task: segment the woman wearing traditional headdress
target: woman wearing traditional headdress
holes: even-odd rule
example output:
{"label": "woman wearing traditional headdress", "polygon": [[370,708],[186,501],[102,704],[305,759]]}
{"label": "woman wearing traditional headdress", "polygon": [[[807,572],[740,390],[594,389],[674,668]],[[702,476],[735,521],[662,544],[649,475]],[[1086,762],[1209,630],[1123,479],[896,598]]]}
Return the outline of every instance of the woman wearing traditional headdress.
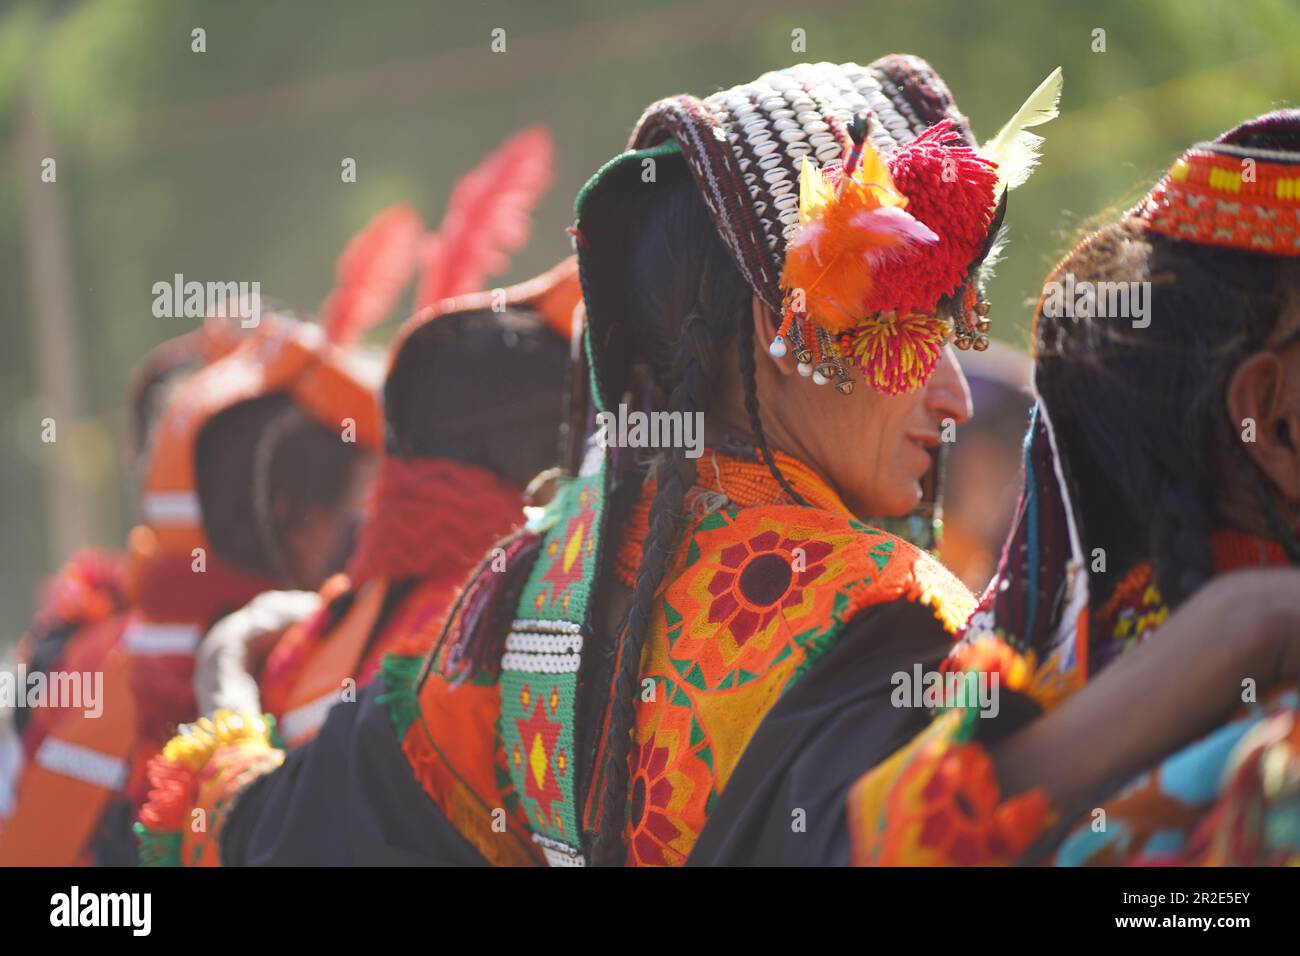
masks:
{"label": "woman wearing traditional headdress", "polygon": [[1300,861],[1300,651],[1295,571],[1239,569],[1297,564],[1300,553],[1300,110],[1263,115],[1186,151],[1137,208],[1082,241],[1050,274],[1035,319],[1037,404],[1026,448],[1024,489],[1000,569],[944,669],[966,681],[1001,684],[997,716],[953,699],[922,734],[860,780],[849,799],[855,860],[865,864],[977,864],[1050,859],[1057,863],[1294,864]]}
{"label": "woman wearing traditional headdress", "polygon": [[[80,549],[44,586],[32,625],[20,641],[14,657],[26,691],[29,682],[60,673],[100,673],[105,657],[119,640],[135,598],[135,585],[144,556],[128,546],[122,553],[98,549]],[[240,342],[236,325],[213,315],[198,329],[163,341],[149,351],[132,370],[128,391],[130,439],[125,449],[126,469],[137,485],[131,489],[137,498],[143,490],[155,428],[171,394],[197,370],[227,354]],[[24,766],[37,756],[48,732],[66,716],[59,706],[13,708],[12,734],[19,738],[16,747],[0,740],[0,751],[12,746],[13,766],[6,766],[0,754],[0,825],[13,811]]]}
{"label": "woman wearing traditional headdress", "polygon": [[[362,740],[351,758],[366,765],[346,764],[338,759],[340,734],[388,653],[422,656],[433,644],[454,594],[495,542],[523,522],[524,486],[541,471],[556,465],[569,345],[555,330],[567,325],[579,300],[575,263],[569,259],[547,275],[504,291],[491,309],[492,293],[459,297],[415,315],[399,336],[385,388],[386,450],[347,576],[318,612],[286,632],[271,653],[256,685],[225,676],[207,697],[218,714],[269,712],[290,764],[273,779],[293,782],[293,787],[263,787],[242,796],[250,801],[244,821],[270,817],[285,826],[257,834],[247,852],[224,850],[217,840],[223,832],[218,793],[281,764],[281,750],[239,744],[239,734],[268,729],[259,721],[237,730],[231,717],[202,722],[191,732],[231,733],[230,746],[196,775],[184,747],[171,744],[150,771],[154,788],[139,818],[143,862],[201,864],[303,860],[302,836],[319,863],[349,862],[350,842],[321,838],[330,815],[358,789],[374,801],[402,799],[369,765],[386,754],[399,755],[389,722],[382,725],[387,748]],[[364,856],[366,862],[410,862],[385,843]],[[189,815],[194,805],[211,809],[204,831],[190,831]],[[500,551],[486,559],[492,567],[505,559]]]}
{"label": "woman wearing traditional headdress", "polygon": [[[420,217],[407,205],[384,210],[353,239],[338,262],[341,287],[326,305],[327,323],[355,324],[350,312],[368,307],[376,281],[401,289],[418,267],[417,312],[396,335],[385,390],[386,450],[347,573],[331,577],[319,592],[267,592],[217,625],[205,639],[195,677],[200,715],[223,709],[271,714],[289,748],[311,740],[332,704],[348,699],[376,673],[380,659],[398,642],[408,648],[429,645],[427,631],[488,546],[519,522],[525,485],[556,465],[565,368],[580,291],[576,260],[571,257],[531,280],[506,288],[474,292],[510,262],[506,254],[527,242],[533,208],[552,178],[553,145],[544,127],[518,131],[455,183],[440,228],[411,242]],[[513,384],[504,397],[501,382]]]}
{"label": "woman wearing traditional headdress", "polygon": [[[580,298],[576,262],[569,258],[546,274],[507,289],[455,297],[415,314],[399,333],[384,390],[386,448],[346,572],[330,579],[312,604],[323,608],[284,630],[276,610],[286,606],[285,592],[269,592],[217,625],[205,640],[196,674],[200,715],[223,709],[273,715],[287,747],[301,746],[313,737],[331,706],[354,696],[376,673],[382,656],[400,646],[417,653],[433,645],[429,629],[440,620],[452,595],[491,546],[522,520],[526,485],[557,464],[570,322]],[[270,630],[281,631],[260,667],[251,667],[250,641],[264,640]],[[500,381],[512,383],[508,396],[500,392]]]}
{"label": "woman wearing traditional headdress", "polygon": [[[500,545],[503,565],[483,564],[452,609],[431,654],[391,657],[357,707],[334,707],[313,743],[289,755],[285,769],[250,781],[278,760],[260,719],[226,714],[187,730],[166,752],[185,793],[165,806],[182,862],[195,842],[184,822],[239,795],[219,840],[225,862],[376,862],[388,860],[510,864],[678,864],[747,848],[758,860],[819,862],[847,859],[843,799],[853,778],[916,731],[917,718],[880,705],[883,674],[946,654],[972,598],[925,550],[863,519],[870,514],[903,520],[919,508],[943,428],[968,416],[965,384],[945,348],[987,342],[982,270],[999,231],[1007,190],[1028,174],[1023,127],[1054,115],[1055,76],[983,151],[941,81],[922,60],[895,55],[868,65],[800,65],[701,100],[686,95],[655,103],[642,118],[627,151],[605,166],[579,195],[575,231],[587,313],[592,437],[584,462],[542,514]],[[324,779],[349,781],[321,798]]]}
{"label": "woman wearing traditional headdress", "polygon": [[[351,354],[310,325],[266,313],[255,333],[226,355],[193,375],[172,395],[154,431],[141,509],[146,521],[131,533],[133,578],[130,605],[119,625],[97,649],[95,670],[103,673],[102,713],[64,707],[40,741],[19,785],[16,807],[0,832],[0,862],[10,865],[134,862],[130,822],[147,792],[146,761],[193,711],[192,664],[201,635],[214,620],[271,587],[316,587],[350,553],[350,533],[366,475],[366,461],[379,440],[378,403],[367,372]],[[60,669],[81,668],[80,660],[62,660]]]}

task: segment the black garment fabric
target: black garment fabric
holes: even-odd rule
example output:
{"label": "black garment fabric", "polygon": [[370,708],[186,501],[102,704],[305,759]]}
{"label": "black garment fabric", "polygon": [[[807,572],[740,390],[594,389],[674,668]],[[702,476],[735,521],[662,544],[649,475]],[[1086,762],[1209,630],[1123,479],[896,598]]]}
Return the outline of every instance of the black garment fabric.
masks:
{"label": "black garment fabric", "polygon": [[928,671],[937,667],[954,643],[928,607],[899,601],[865,610],[847,624],[838,641],[772,708],[753,736],[714,807],[687,861],[687,866],[814,866],[847,865],[851,856],[845,799],[855,780],[909,742],[930,720],[929,711],[918,707],[896,707],[891,701],[896,673],[911,675],[915,663]]}
{"label": "black garment fabric", "polygon": [[[900,601],[867,610],[848,624],[837,643],[786,693],[762,722],[738,763],[687,861],[688,865],[846,865],[850,858],[845,798],[850,787],[864,773],[908,742],[930,719],[924,709],[895,707],[891,701],[895,673],[911,674],[914,664],[933,670],[952,647],[952,639],[927,607]],[[456,832],[414,779],[392,727],[387,706],[375,700],[385,687],[378,677],[355,704],[336,704],[314,741],[290,753],[282,767],[255,782],[241,795],[221,836],[224,865],[485,865],[483,857]]]}
{"label": "black garment fabric", "polygon": [[376,699],[387,690],[383,678],[378,676],[362,692],[356,703],[341,702],[332,707],[315,740],[288,753],[284,765],[251,784],[239,797],[221,835],[222,865],[375,866],[486,865],[480,854],[454,830],[415,779],[398,742],[386,705]]}
{"label": "black garment fabric", "polygon": [[138,846],[134,830],[135,808],[130,800],[119,794],[108,806],[89,845],[90,853],[96,867],[133,867],[139,864]]}

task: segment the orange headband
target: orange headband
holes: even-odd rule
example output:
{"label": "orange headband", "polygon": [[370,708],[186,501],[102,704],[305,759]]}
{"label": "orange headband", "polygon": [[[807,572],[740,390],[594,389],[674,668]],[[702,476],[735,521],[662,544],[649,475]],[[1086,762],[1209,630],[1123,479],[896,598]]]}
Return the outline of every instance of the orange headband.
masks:
{"label": "orange headband", "polygon": [[171,401],[157,430],[142,506],[146,523],[155,531],[161,549],[183,551],[206,545],[195,475],[196,444],[201,431],[217,414],[243,402],[276,393],[287,393],[297,405],[323,425],[343,429],[348,418],[354,423],[355,439],[360,446],[375,450],[381,445],[382,427],[377,395],[349,353],[327,341],[317,326],[265,315],[257,332],[228,355],[197,372]]}
{"label": "orange headband", "polygon": [[1300,155],[1264,150],[1248,150],[1226,144],[1202,143],[1186,151],[1132,213],[1152,231],[1179,240],[1276,255],[1300,256]]}

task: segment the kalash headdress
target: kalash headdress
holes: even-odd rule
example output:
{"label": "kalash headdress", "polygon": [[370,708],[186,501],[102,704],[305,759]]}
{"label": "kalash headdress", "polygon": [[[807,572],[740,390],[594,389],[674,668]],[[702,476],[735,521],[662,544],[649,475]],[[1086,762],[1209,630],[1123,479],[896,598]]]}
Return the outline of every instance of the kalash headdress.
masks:
{"label": "kalash headdress", "polygon": [[631,138],[629,150],[603,168],[579,197],[578,248],[589,250],[583,283],[596,342],[614,333],[619,277],[600,260],[619,230],[617,203],[608,200],[648,158],[680,152],[703,194],[719,231],[753,291],[782,319],[770,349],[778,357],[792,352],[802,374],[849,394],[859,371],[873,388],[891,394],[915,389],[926,382],[950,336],[960,348],[987,347],[988,305],[983,293],[999,242],[1008,191],[1023,183],[1035,165],[1041,138],[1027,130],[1056,116],[1061,84],[1060,69],[1053,72],[998,134],[980,148],[940,77],[920,58],[895,54],[869,64],[804,64],[765,74],[756,81],[700,99],[686,94],[659,101],[644,113]]}
{"label": "kalash headdress", "polygon": [[[1030,706],[1004,706],[1001,720],[974,720],[968,723],[972,735],[1008,733],[1007,721],[1020,722],[1053,705],[1081,686],[1115,657],[1119,649],[1115,642],[1089,642],[1092,615],[1087,536],[1071,466],[1052,425],[1052,410],[1040,396],[1034,408],[1024,450],[1024,481],[1012,530],[1005,544],[997,572],[985,592],[947,666],[956,670],[997,670],[1004,688],[1013,691]],[[1148,232],[1168,239],[1276,256],[1300,256],[1300,153],[1243,146],[1245,139],[1300,124],[1300,110],[1277,111],[1241,124],[1211,142],[1200,143],[1185,151],[1128,216],[1140,220]]]}

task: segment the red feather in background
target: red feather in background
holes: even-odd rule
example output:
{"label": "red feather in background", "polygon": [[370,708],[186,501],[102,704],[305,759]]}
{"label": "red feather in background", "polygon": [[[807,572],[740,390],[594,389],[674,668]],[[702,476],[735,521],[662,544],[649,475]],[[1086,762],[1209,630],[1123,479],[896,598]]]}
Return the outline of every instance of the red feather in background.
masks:
{"label": "red feather in background", "polygon": [[510,253],[524,246],[530,231],[532,210],[552,179],[554,152],[552,137],[544,127],[536,126],[515,134],[456,183],[448,202],[447,212],[438,230],[421,238],[417,255],[420,272],[416,303],[417,309],[445,298],[481,289],[488,277],[507,268]]}
{"label": "red feather in background", "polygon": [[424,227],[419,213],[410,204],[399,204],[381,211],[349,242],[336,262],[336,286],[322,305],[322,322],[327,338],[336,344],[347,345],[356,341],[368,330],[384,320],[407,285],[415,269],[417,245]]}

